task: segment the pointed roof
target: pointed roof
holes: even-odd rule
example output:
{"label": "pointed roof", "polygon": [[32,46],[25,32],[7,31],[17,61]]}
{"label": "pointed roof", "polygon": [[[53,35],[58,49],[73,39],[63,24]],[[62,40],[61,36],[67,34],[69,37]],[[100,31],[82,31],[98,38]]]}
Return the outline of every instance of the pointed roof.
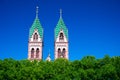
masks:
{"label": "pointed roof", "polygon": [[40,23],[38,16],[38,5],[36,8],[36,17],[30,29],[29,36],[31,38],[33,34],[35,29],[37,29],[39,34],[42,39],[43,37],[43,29]]}
{"label": "pointed roof", "polygon": [[50,54],[49,52],[47,59],[46,57],[46,61],[51,61]]}
{"label": "pointed roof", "polygon": [[64,22],[62,18],[62,10],[60,10],[60,17],[55,29],[55,39],[58,37],[60,30],[63,30],[64,33],[67,39],[68,39],[68,29],[66,27]]}

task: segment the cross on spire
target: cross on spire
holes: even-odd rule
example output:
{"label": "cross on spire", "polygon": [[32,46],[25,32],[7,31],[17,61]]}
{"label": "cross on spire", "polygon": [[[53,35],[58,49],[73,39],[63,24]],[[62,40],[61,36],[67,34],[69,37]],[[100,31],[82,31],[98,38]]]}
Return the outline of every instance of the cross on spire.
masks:
{"label": "cross on spire", "polygon": [[36,7],[36,18],[38,18],[38,11],[39,7],[37,5]]}
{"label": "cross on spire", "polygon": [[62,18],[62,9],[60,9],[60,18]]}

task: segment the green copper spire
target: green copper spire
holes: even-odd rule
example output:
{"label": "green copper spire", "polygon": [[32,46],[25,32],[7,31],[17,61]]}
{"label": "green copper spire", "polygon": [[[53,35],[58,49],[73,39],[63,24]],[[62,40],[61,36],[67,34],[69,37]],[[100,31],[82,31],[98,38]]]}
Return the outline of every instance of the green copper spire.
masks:
{"label": "green copper spire", "polygon": [[60,8],[60,17],[55,29],[55,40],[57,38],[60,31],[61,30],[63,30],[64,33],[67,39],[68,39],[68,29],[66,27],[62,18],[62,10]]}
{"label": "green copper spire", "polygon": [[43,37],[43,31],[42,27],[38,18],[38,5],[36,8],[36,17],[30,29],[29,36],[29,38],[31,38],[33,34],[35,29],[37,29],[39,34],[42,39]]}

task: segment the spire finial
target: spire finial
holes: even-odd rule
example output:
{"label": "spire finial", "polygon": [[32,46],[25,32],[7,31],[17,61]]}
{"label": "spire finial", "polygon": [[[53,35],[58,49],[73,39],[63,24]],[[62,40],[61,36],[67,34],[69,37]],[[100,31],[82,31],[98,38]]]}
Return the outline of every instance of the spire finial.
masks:
{"label": "spire finial", "polygon": [[60,9],[60,18],[62,18],[62,9]]}
{"label": "spire finial", "polygon": [[50,50],[49,48],[48,58],[47,56],[46,61],[51,61],[50,54]]}
{"label": "spire finial", "polygon": [[36,18],[38,18],[38,8],[40,7],[36,6]]}

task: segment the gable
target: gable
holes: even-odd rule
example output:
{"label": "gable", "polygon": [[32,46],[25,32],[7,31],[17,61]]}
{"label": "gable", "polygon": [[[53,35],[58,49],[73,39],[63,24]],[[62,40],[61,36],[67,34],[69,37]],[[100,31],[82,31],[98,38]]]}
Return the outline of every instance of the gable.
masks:
{"label": "gable", "polygon": [[40,35],[39,34],[38,29],[35,29],[32,35],[29,39],[29,41],[35,41],[34,38],[35,32],[38,36],[37,42],[42,42],[42,39]]}
{"label": "gable", "polygon": [[[60,30],[60,31],[55,41],[58,42],[68,42],[68,40],[66,36],[65,35],[63,30]],[[59,40],[60,34],[61,33],[63,33],[64,39],[63,40]]]}

